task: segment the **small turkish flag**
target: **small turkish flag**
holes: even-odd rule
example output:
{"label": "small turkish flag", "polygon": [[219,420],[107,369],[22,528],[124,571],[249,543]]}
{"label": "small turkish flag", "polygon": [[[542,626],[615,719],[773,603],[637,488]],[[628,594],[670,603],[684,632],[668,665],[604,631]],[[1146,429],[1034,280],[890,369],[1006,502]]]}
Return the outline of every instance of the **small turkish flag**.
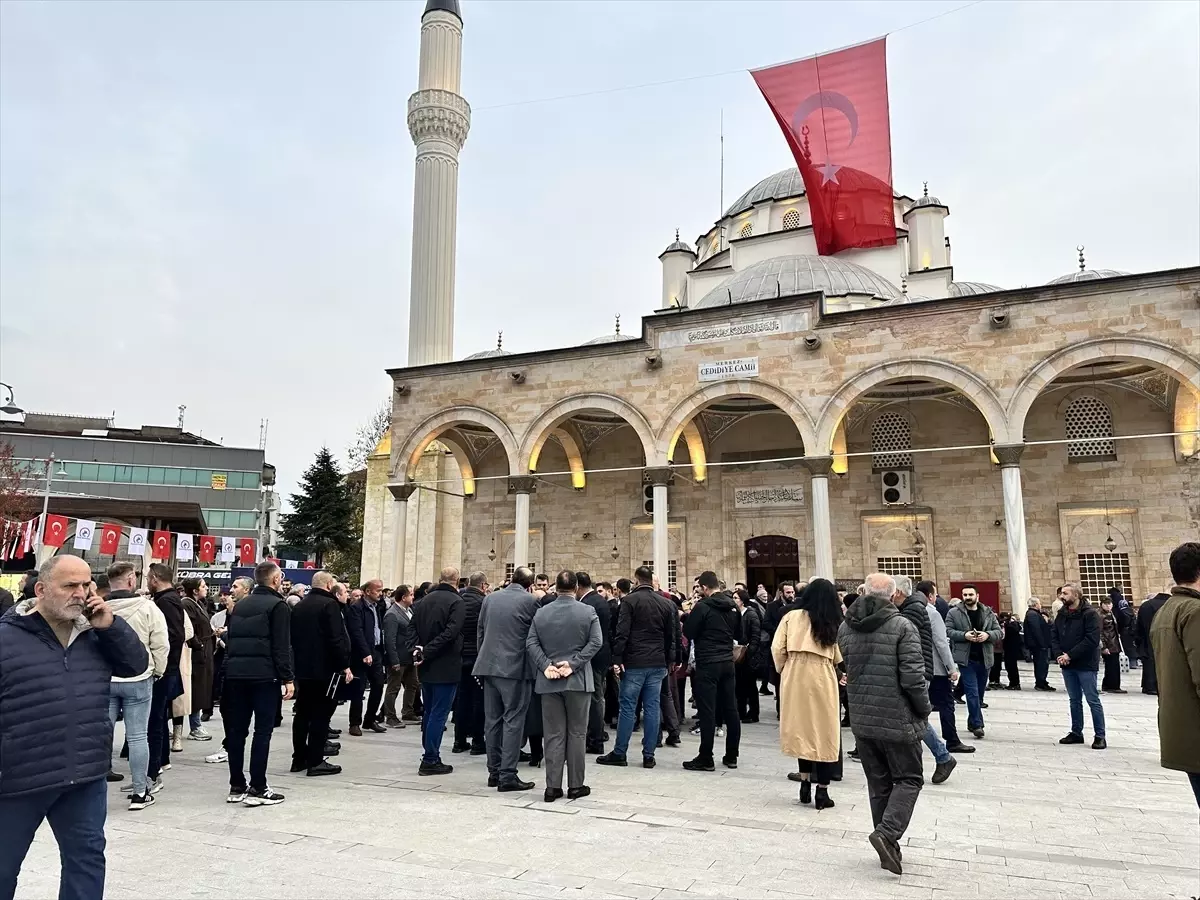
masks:
{"label": "small turkish flag", "polygon": [[199,540],[198,553],[198,558],[200,562],[212,563],[215,559],[216,549],[216,537],[208,535],[202,535]]}
{"label": "small turkish flag", "polygon": [[169,531],[156,530],[153,534],[151,557],[153,559],[168,559],[170,555],[170,550],[171,544]]}
{"label": "small turkish flag", "polygon": [[103,526],[99,551],[102,554],[114,555],[117,553],[122,532],[121,526],[106,522]]}
{"label": "small turkish flag", "polygon": [[239,540],[239,556],[240,562],[244,565],[251,565],[256,563],[256,541],[253,539],[245,538]]}
{"label": "small turkish flag", "polygon": [[315,561],[307,561],[307,560],[303,562],[303,569],[315,569],[316,567]]}
{"label": "small turkish flag", "polygon": [[48,515],[43,540],[43,546],[61,548],[67,536],[68,518],[60,515]]}

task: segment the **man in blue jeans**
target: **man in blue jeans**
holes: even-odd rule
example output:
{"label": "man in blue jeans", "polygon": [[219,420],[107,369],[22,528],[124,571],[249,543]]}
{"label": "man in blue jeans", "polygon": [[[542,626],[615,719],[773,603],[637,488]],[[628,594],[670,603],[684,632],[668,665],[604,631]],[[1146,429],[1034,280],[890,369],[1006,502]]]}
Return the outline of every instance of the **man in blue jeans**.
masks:
{"label": "man in blue jeans", "polygon": [[0,619],[0,726],[3,730],[4,755],[0,772],[0,900],[12,900],[22,864],[42,820],[48,820],[59,845],[61,864],[59,898],[99,898],[104,895],[107,798],[106,776],[111,764],[112,727],[107,716],[111,677],[135,677],[147,669],[150,659],[136,632],[101,599],[90,592],[91,570],[81,558],[64,554],[51,557],[39,570],[34,599],[23,600]]}
{"label": "man in blue jeans", "polygon": [[980,601],[977,589],[974,585],[965,585],[962,590],[962,604],[952,607],[946,619],[946,632],[951,643],[954,660],[959,669],[968,707],[968,728],[977,740],[985,737],[982,707],[982,700],[988,681],[988,674],[994,660],[994,643],[1000,639],[1002,632],[994,612]]}
{"label": "man in blue jeans", "polygon": [[1069,699],[1071,722],[1071,731],[1058,742],[1065,745],[1085,743],[1083,732],[1083,700],[1085,697],[1090,708],[1094,734],[1092,749],[1102,750],[1107,748],[1104,712],[1097,686],[1097,675],[1100,663],[1100,637],[1101,625],[1099,613],[1084,597],[1078,584],[1066,584],[1062,589],[1063,606],[1055,620],[1052,629],[1052,654],[1060,665]]}
{"label": "man in blue jeans", "polygon": [[627,766],[626,755],[633,731],[639,698],[643,709],[642,755],[644,768],[653,768],[655,751],[660,733],[660,692],[668,667],[675,662],[675,621],[677,614],[673,603],[652,588],[653,576],[649,567],[641,566],[635,572],[636,586],[621,602],[612,647],[613,670],[620,678],[620,711],[616,741],[612,751],[596,759],[600,765]]}
{"label": "man in blue jeans", "polygon": [[462,675],[463,630],[465,619],[465,604],[457,589],[458,569],[448,566],[439,574],[439,584],[413,607],[412,625],[416,633],[415,663],[418,667],[424,710],[422,725],[423,754],[418,774],[424,776],[450,774],[454,767],[442,762],[440,752],[445,727]]}

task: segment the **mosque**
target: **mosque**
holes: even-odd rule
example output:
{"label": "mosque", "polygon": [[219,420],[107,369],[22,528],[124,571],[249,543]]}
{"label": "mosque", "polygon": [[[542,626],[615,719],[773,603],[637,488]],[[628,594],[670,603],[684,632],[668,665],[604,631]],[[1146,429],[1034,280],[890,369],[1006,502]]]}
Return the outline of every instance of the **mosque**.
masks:
{"label": "mosque", "polygon": [[688,586],[702,569],[754,585],[818,575],[854,586],[873,570],[933,579],[947,597],[968,581],[1000,609],[1023,610],[1030,596],[1052,597],[1062,581],[1079,581],[1092,597],[1115,585],[1138,600],[1169,582],[1166,559],[1173,546],[1200,533],[1200,267],[1138,273],[1089,268],[1080,247],[1077,268],[1043,286],[1013,288],[959,279],[953,266],[946,203],[926,190],[894,196],[896,245],[818,256],[802,181],[795,167],[768,176],[744,193],[692,244],[675,237],[661,252],[662,284],[656,310],[580,346],[517,354],[497,347],[452,360],[458,155],[470,127],[470,108],[459,93],[462,17],[458,0],[430,0],[422,17],[419,85],[409,102],[408,123],[417,148],[408,366],[393,369],[393,425],[369,462],[362,572],[390,583],[430,581],[442,565],[485,571],[496,585],[519,563],[550,573],[565,565],[613,579],[649,563],[664,585]]}

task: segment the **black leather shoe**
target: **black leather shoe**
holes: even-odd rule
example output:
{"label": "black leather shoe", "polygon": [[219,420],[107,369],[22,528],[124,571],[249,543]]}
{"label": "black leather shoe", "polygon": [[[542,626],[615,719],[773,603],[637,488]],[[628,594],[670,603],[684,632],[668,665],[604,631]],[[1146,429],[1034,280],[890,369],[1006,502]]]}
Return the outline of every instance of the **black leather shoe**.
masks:
{"label": "black leather shoe", "polygon": [[681,738],[678,732],[668,735],[668,736],[665,742],[667,747],[677,747],[681,745]]}
{"label": "black leather shoe", "polygon": [[1084,744],[1085,740],[1082,734],[1071,732],[1059,740],[1059,744],[1066,745]]}
{"label": "black leather shoe", "polygon": [[383,724],[376,722],[369,725],[364,725],[363,727],[376,733],[386,733],[388,729]]}
{"label": "black leather shoe", "polygon": [[694,771],[715,772],[715,765],[713,761],[706,761],[696,757],[695,759],[682,762],[682,766],[685,770]]}
{"label": "black leather shoe", "polygon": [[519,751],[518,761],[522,763],[526,763],[530,761],[531,757],[529,752],[523,751]]}
{"label": "black leather shoe", "polygon": [[327,733],[327,739],[331,740],[335,740],[340,737],[342,733],[340,729],[329,729]]}
{"label": "black leather shoe", "polygon": [[590,755],[594,754],[599,755],[605,752],[603,744],[589,744],[585,746],[585,753]]}
{"label": "black leather shoe", "polygon": [[341,773],[342,769],[341,765],[332,764],[324,760],[316,766],[308,768],[306,776],[313,777],[328,775],[336,775]]}
{"label": "black leather shoe", "polygon": [[453,772],[453,766],[439,762],[430,764],[421,763],[418,774],[422,776],[436,776],[449,774]]}
{"label": "black leather shoe", "polygon": [[486,753],[486,746],[482,744],[472,744],[468,753],[472,756],[485,755]]}
{"label": "black leather shoe", "polygon": [[468,752],[470,745],[466,743],[457,743],[457,742],[452,745],[451,752],[454,754],[458,754]]}
{"label": "black leather shoe", "polygon": [[290,773],[297,773],[305,770],[309,768],[308,763],[301,761],[293,761],[289,769]]}
{"label": "black leather shoe", "polygon": [[812,803],[812,784],[810,780],[803,780],[801,784],[798,797],[800,803],[807,805]]}
{"label": "black leather shoe", "polygon": [[1102,750],[1107,749],[1107,743],[1105,738],[1096,737],[1091,745],[1093,750]]}
{"label": "black leather shoe", "polygon": [[947,747],[948,752],[955,754],[962,753],[974,753],[976,749],[974,746],[967,745],[960,743],[956,743],[954,744],[948,744]]}
{"label": "black leather shoe", "polygon": [[523,781],[518,778],[510,780],[499,782],[497,786],[498,792],[506,792],[525,791],[534,788],[535,784],[532,782]]}
{"label": "black leather shoe", "polygon": [[487,785],[489,788],[493,788],[498,787],[499,783],[499,779],[498,775],[488,775]]}
{"label": "black leather shoe", "polygon": [[644,757],[643,760],[642,767],[646,769],[651,769],[655,768],[656,764],[656,760],[652,757]]}
{"label": "black leather shoe", "polygon": [[981,708],[985,709],[989,708],[987,703],[985,702],[981,702],[980,707],[981,705]]}
{"label": "black leather shoe", "polygon": [[595,761],[598,765],[617,766],[624,767],[628,765],[627,760],[625,756],[619,756],[612,752],[598,757]]}
{"label": "black leather shoe", "polygon": [[589,786],[584,785],[577,788],[570,788],[567,792],[567,798],[570,800],[574,800],[591,795],[591,791]]}
{"label": "black leather shoe", "polygon": [[544,794],[544,802],[551,803],[564,796],[562,789],[558,788],[546,788]]}
{"label": "black leather shoe", "polygon": [[737,769],[738,765],[736,757],[732,757],[725,756],[722,760],[723,765],[727,768],[732,769]]}
{"label": "black leather shoe", "polygon": [[326,741],[323,748],[323,755],[327,756],[336,755],[340,752],[341,746],[340,742],[330,741]]}
{"label": "black leather shoe", "polygon": [[122,781],[124,778],[123,774],[111,770],[107,773],[106,780],[109,783],[114,783]]}

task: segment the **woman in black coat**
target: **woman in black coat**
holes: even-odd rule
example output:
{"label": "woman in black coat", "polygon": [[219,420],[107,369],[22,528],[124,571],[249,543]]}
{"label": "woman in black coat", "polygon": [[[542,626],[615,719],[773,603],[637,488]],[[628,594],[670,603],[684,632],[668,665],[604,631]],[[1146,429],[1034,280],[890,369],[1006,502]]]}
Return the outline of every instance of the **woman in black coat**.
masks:
{"label": "woman in black coat", "polygon": [[1015,616],[1011,616],[1004,628],[1004,663],[1008,678],[1007,690],[1021,690],[1018,662],[1023,658],[1023,642],[1021,622]]}

